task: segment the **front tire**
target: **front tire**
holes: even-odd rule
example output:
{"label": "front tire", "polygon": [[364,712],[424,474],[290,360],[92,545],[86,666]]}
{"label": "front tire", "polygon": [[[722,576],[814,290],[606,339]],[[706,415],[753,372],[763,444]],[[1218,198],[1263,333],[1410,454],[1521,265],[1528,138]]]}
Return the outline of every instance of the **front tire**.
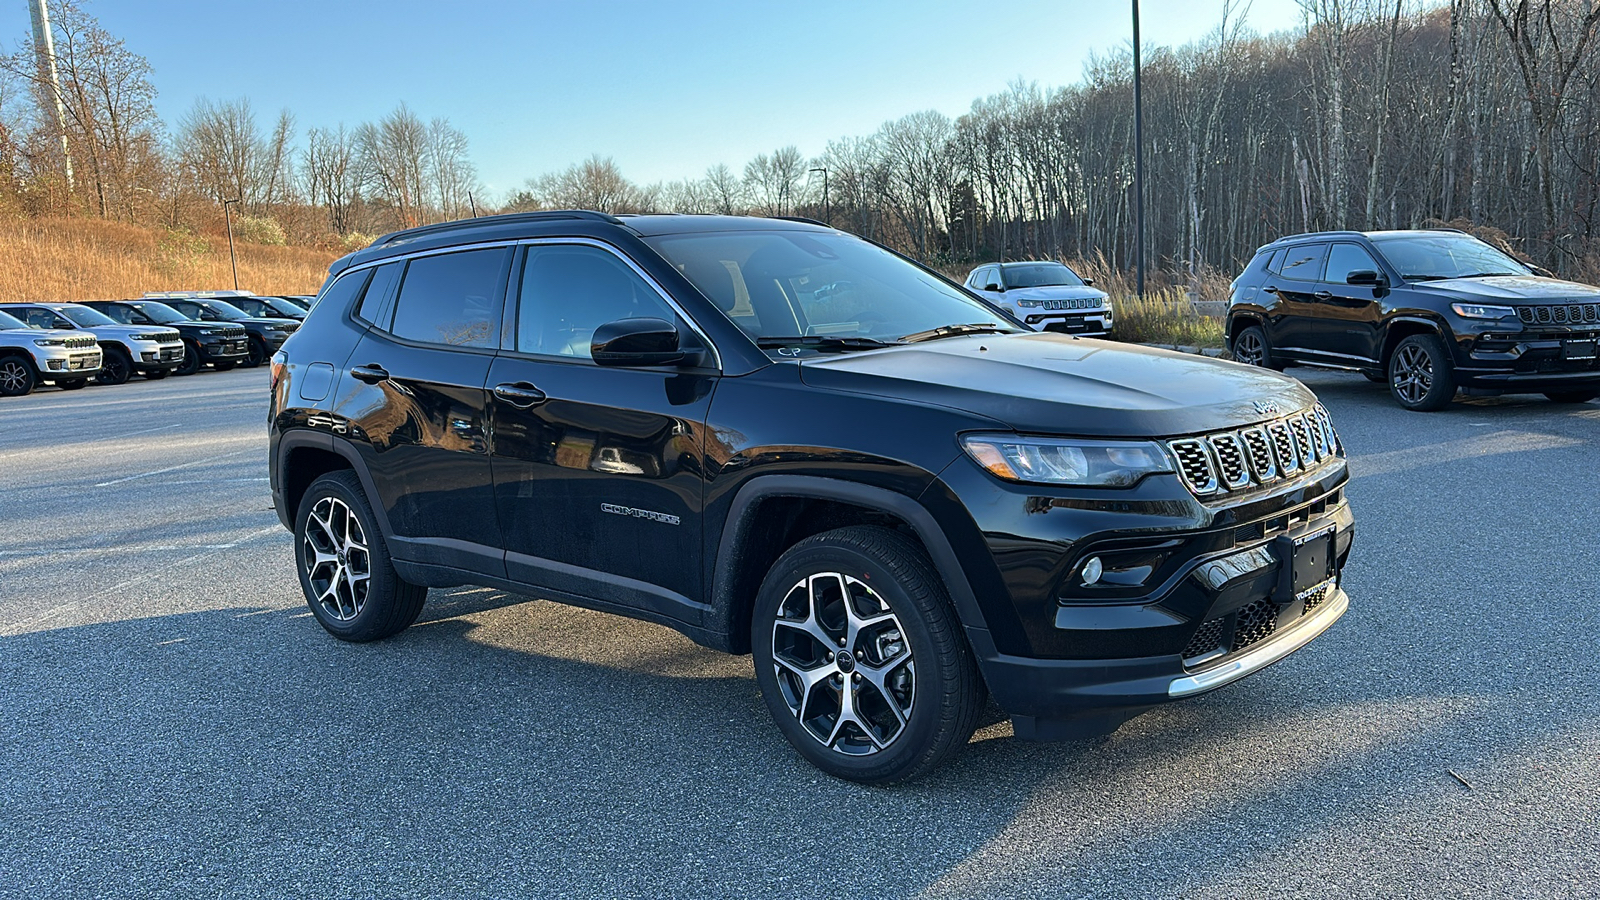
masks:
{"label": "front tire", "polygon": [[178,367],[172,373],[178,376],[187,376],[195,374],[202,367],[201,353],[198,345],[192,342],[184,341],[185,352],[183,358]]}
{"label": "front tire", "polygon": [[426,596],[426,588],[404,582],[395,570],[384,539],[357,476],[348,470],[329,473],[318,478],[306,491],[296,516],[295,539],[297,568],[304,595],[318,622],[331,634],[344,641],[363,642],[387,638],[409,627],[420,613]]}
{"label": "front tire", "polygon": [[1578,390],[1545,392],[1545,396],[1554,403],[1573,404],[1585,403],[1600,397],[1600,390],[1586,389],[1588,390]]}
{"label": "front tire", "polygon": [[836,777],[869,785],[910,780],[931,770],[965,747],[985,706],[985,688],[942,581],[921,547],[903,535],[881,527],[851,526],[810,537],[787,550],[766,574],[752,614],[752,649],[758,685],[777,726],[794,748],[817,768]]}
{"label": "front tire", "polygon": [[1451,402],[1456,392],[1452,358],[1442,340],[1434,334],[1418,334],[1405,337],[1394,350],[1388,365],[1390,393],[1402,407],[1414,411],[1437,411],[1445,409]]}
{"label": "front tire", "polygon": [[103,385],[120,385],[126,383],[130,378],[133,372],[131,359],[126,351],[118,347],[109,347],[104,350],[101,372],[96,376],[97,382]]}
{"label": "front tire", "polygon": [[267,359],[268,355],[265,343],[259,338],[252,336],[248,342],[248,357],[244,360],[239,361],[239,365],[246,368],[254,368],[259,366]]}
{"label": "front tire", "polygon": [[25,359],[15,356],[0,358],[0,395],[9,396],[22,396],[31,393],[37,385],[37,376],[31,364]]}

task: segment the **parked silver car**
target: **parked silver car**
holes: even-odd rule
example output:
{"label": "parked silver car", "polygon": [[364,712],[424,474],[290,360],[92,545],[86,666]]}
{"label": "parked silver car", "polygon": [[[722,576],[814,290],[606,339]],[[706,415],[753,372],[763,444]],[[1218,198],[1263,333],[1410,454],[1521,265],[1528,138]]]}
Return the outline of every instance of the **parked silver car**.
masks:
{"label": "parked silver car", "polygon": [[1048,261],[1031,261],[988,264],[975,268],[966,279],[966,287],[1038,331],[1054,331],[1073,334],[1106,334],[1114,325],[1112,308],[1107,294],[1092,287],[1092,280],[1082,278],[1065,264]]}
{"label": "parked silver car", "polygon": [[101,370],[102,354],[93,336],[69,331],[37,329],[0,310],[0,395],[17,396],[28,394],[42,381],[50,381],[65,390],[81,388]]}
{"label": "parked silver car", "polygon": [[0,308],[33,327],[77,332],[95,337],[105,356],[96,380],[102,384],[123,384],[135,373],[150,379],[164,378],[182,363],[185,349],[178,331],[167,326],[135,326],[121,324],[92,308],[74,303],[9,303]]}

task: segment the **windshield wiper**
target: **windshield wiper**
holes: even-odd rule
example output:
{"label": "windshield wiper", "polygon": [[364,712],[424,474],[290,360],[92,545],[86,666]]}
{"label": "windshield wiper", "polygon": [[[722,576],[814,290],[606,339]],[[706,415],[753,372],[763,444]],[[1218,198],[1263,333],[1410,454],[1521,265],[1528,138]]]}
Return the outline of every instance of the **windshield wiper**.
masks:
{"label": "windshield wiper", "polygon": [[828,335],[812,335],[808,336],[764,336],[756,338],[756,345],[763,349],[773,349],[787,347],[801,347],[823,351],[839,351],[864,350],[895,346],[897,342],[887,342],[872,338]]}
{"label": "windshield wiper", "polygon": [[1006,326],[990,323],[976,323],[972,324],[952,324],[905,335],[900,339],[906,343],[912,343],[948,337],[976,334],[1005,333],[1009,330]]}
{"label": "windshield wiper", "polygon": [[1524,273],[1506,272],[1479,272],[1455,276],[1452,276],[1456,278],[1474,278],[1504,276],[1514,276],[1523,274]]}

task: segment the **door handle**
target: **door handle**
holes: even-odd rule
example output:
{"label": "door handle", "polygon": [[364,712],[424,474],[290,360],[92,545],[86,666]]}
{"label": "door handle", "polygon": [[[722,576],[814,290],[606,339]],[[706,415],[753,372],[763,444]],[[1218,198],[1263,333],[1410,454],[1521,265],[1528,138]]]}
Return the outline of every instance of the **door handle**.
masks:
{"label": "door handle", "polygon": [[380,364],[369,364],[351,368],[351,375],[358,380],[368,384],[376,384],[389,378],[389,373]]}
{"label": "door handle", "polygon": [[1278,290],[1275,286],[1269,285],[1262,289],[1264,293],[1273,294],[1277,294]]}
{"label": "door handle", "polygon": [[1316,299],[1323,300],[1328,300],[1332,298],[1332,294],[1327,291],[1316,291],[1313,295]]}
{"label": "door handle", "polygon": [[496,397],[517,408],[526,409],[546,400],[548,395],[531,384],[526,382],[497,384],[492,390]]}

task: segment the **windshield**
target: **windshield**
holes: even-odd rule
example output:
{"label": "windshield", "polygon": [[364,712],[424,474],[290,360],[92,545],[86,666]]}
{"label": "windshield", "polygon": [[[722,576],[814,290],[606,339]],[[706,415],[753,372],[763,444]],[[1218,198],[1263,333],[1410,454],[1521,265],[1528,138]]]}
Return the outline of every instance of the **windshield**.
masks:
{"label": "windshield", "polygon": [[306,310],[302,307],[286,299],[279,297],[263,298],[264,302],[279,313],[294,318],[303,318]]}
{"label": "windshield", "polygon": [[169,304],[176,310],[195,320],[218,319],[228,321],[235,321],[250,318],[246,313],[230,304],[215,300],[206,300],[202,301],[182,301]]}
{"label": "windshield", "polygon": [[1048,286],[1082,286],[1084,283],[1080,277],[1064,264],[1056,263],[1032,263],[1023,265],[1006,265],[1002,267],[1002,277],[1007,288],[1024,288]]}
{"label": "windshield", "polygon": [[0,311],[0,330],[25,329],[30,328],[27,324],[5,312]]}
{"label": "windshield", "polygon": [[1527,267],[1484,242],[1465,234],[1441,233],[1437,234],[1381,236],[1371,238],[1374,244],[1405,280],[1430,280],[1493,275],[1528,275],[1531,271]]}
{"label": "windshield", "polygon": [[160,324],[168,324],[187,321],[187,317],[183,315],[171,307],[164,304],[151,302],[129,304],[151,320]]}
{"label": "windshield", "polygon": [[991,308],[929,272],[859,238],[842,234],[792,231],[665,234],[646,241],[742,329],[755,338],[802,337],[869,338],[874,340],[848,345],[837,341],[835,349],[872,346],[873,341],[888,341],[954,324],[985,324],[1006,332],[1020,330]]}
{"label": "windshield", "polygon": [[116,321],[100,312],[87,307],[67,306],[55,310],[80,327],[95,327],[118,324]]}

